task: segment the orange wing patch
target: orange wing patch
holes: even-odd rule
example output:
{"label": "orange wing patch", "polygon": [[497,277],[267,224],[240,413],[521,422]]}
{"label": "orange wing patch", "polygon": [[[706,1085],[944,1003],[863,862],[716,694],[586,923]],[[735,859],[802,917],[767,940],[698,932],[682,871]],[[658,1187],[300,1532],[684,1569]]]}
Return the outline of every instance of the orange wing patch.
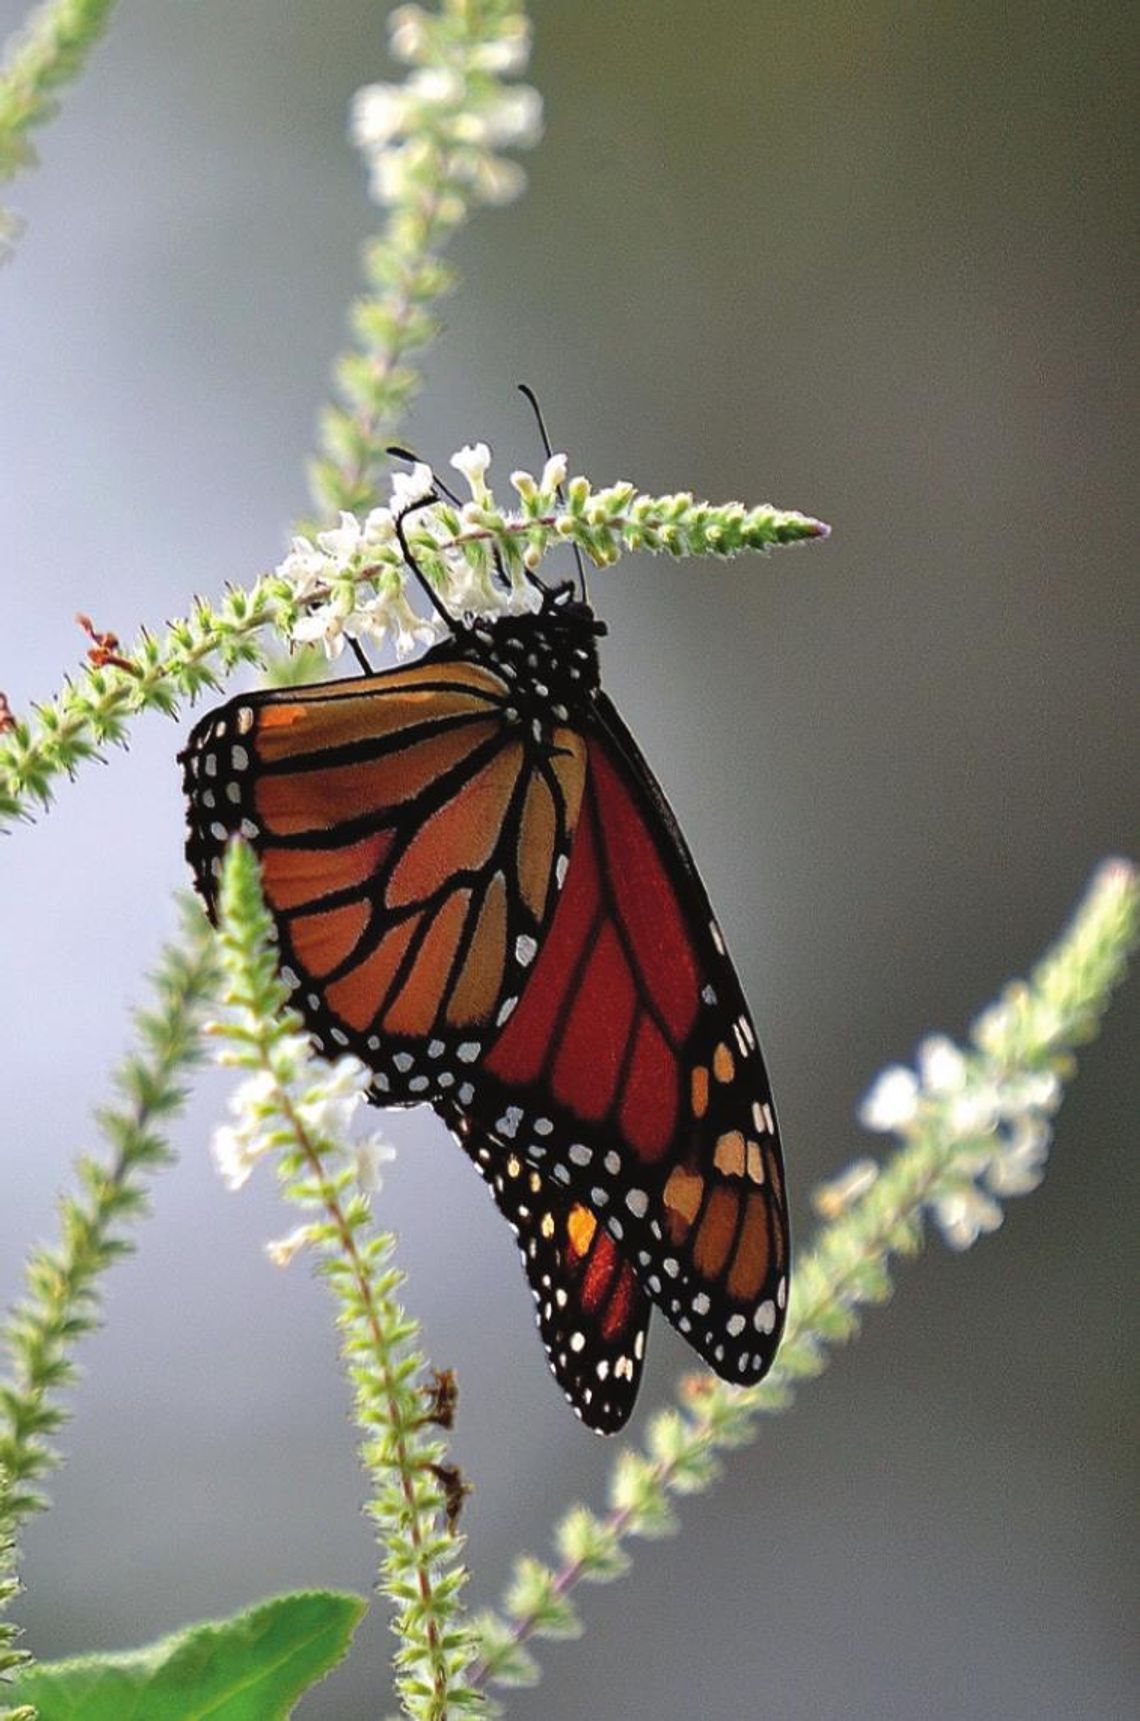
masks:
{"label": "orange wing patch", "polygon": [[463,762],[496,735],[495,723],[481,720],[410,743],[397,752],[362,762],[320,766],[261,777],[254,798],[258,817],[268,827],[268,835],[280,837],[331,829],[370,813],[399,808]]}
{"label": "orange wing patch", "polygon": [[[388,674],[240,697],[199,724],[186,753],[194,867],[204,882],[216,876],[225,840],[238,831],[255,846],[261,862],[266,899],[278,921],[284,973],[301,988],[307,1018],[321,1045],[354,1049],[377,1069],[376,1052],[391,1039],[389,1067],[377,1070],[380,1090],[409,1099],[437,1090],[436,1075],[458,1080],[460,1047],[471,1056],[471,1032],[486,1033],[505,999],[520,992],[553,911],[579,813],[585,770],[585,745],[565,724],[554,724],[548,748],[524,747],[515,689],[489,667],[443,657]],[[433,1045],[431,1071],[416,1063],[415,1046]]]}

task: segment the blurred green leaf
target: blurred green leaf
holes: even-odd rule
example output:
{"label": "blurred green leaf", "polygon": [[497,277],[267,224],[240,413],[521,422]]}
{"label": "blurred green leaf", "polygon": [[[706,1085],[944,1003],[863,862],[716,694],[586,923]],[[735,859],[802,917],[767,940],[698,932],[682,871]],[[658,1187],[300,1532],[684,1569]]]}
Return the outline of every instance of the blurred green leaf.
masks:
{"label": "blurred green leaf", "polygon": [[314,1591],[275,1597],[225,1621],[199,1622],[140,1650],[33,1665],[14,1683],[12,1697],[36,1707],[41,1721],[193,1721],[209,1716],[210,1721],[276,1721],[289,1715],[298,1699],[341,1660],[368,1605],[365,1599],[345,1592]]}

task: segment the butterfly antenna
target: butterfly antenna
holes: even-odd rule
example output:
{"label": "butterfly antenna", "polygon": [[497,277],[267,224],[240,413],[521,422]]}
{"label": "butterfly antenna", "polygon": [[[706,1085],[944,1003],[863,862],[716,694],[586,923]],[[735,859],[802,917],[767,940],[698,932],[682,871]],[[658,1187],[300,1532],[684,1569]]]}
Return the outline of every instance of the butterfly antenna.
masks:
{"label": "butterfly antenna", "polygon": [[[528,384],[521,382],[516,385],[532,407],[547,460],[553,458],[553,448],[541,408],[535,392]],[[580,549],[576,542],[572,546],[577,569],[580,592],[583,601],[588,602],[588,596],[584,566]],[[556,493],[561,503],[565,501],[562,486],[558,485]]]}
{"label": "butterfly antenna", "polygon": [[[459,511],[463,505],[459,497],[443,482],[429,465],[432,475],[433,487]],[[386,450],[388,454],[408,462],[412,465],[429,464],[420,460],[419,456],[412,451],[399,445],[389,445]],[[510,590],[511,583],[502,562],[498,546],[493,546],[492,551],[492,559],[501,584],[505,590]]]}

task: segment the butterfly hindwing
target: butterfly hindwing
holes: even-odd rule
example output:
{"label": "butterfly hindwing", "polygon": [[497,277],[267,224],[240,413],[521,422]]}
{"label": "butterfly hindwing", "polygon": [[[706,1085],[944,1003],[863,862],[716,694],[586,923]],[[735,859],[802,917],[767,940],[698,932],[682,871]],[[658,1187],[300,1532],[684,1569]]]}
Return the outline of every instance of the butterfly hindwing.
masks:
{"label": "butterfly hindwing", "polygon": [[596,695],[599,723],[589,734],[586,784],[567,879],[529,990],[480,1065],[473,1103],[474,1124],[496,1132],[575,1200],[588,1204],[629,1260],[644,1290],[720,1375],[746,1384],[762,1377],[775,1353],[784,1319],[788,1246],[782,1163],[770,1088],[740,987],[691,859],[660,791],[609,702]]}
{"label": "butterfly hindwing", "polygon": [[551,1370],[573,1408],[587,1426],[605,1435],[617,1432],[628,1421],[640,1384],[651,1305],[624,1256],[588,1205],[574,1200],[501,1142],[475,1134],[462,1118],[455,1118],[452,1129],[488,1185],[499,1209],[515,1234],[523,1266],[536,1306],[537,1322]]}

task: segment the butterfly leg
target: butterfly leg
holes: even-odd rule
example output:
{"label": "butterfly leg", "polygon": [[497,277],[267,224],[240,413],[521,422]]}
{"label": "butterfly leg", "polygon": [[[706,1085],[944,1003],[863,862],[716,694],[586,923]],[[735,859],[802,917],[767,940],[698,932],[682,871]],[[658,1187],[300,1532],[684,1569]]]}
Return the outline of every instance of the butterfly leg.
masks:
{"label": "butterfly leg", "polygon": [[405,562],[425,592],[433,607],[454,634],[460,632],[460,624],[447,608],[435,590],[412,550],[405,529],[405,520],[412,514],[441,501],[439,493],[434,489],[422,498],[409,504],[395,517],[394,526]]}

